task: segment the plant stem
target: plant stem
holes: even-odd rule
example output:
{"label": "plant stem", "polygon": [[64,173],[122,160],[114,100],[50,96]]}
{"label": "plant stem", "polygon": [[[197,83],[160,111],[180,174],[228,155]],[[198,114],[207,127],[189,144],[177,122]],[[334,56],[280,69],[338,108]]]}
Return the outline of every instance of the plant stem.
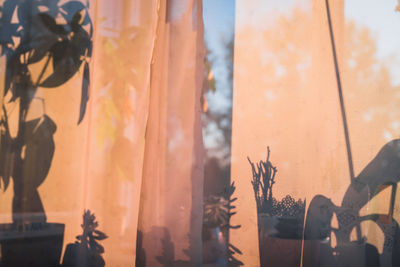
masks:
{"label": "plant stem", "polygon": [[38,77],[36,84],[35,82],[35,86],[36,88],[38,87],[45,72],[47,68],[50,61],[51,57],[52,56],[48,55],[46,62]]}
{"label": "plant stem", "polygon": [[4,125],[7,133],[9,134],[10,132],[9,128],[8,119],[7,111],[4,105],[4,104],[3,102],[2,107],[4,114]]}

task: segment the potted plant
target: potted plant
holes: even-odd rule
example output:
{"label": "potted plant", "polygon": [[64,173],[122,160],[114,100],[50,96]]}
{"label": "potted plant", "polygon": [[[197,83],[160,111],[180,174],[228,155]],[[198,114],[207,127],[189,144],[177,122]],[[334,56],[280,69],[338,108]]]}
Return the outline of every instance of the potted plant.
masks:
{"label": "potted plant", "polygon": [[[34,97],[39,88],[56,88],[68,81],[83,67],[82,96],[78,124],[83,119],[88,99],[89,77],[89,62],[92,52],[92,39],[93,27],[88,11],[88,6],[78,1],[4,0],[0,6],[1,15],[0,22],[0,41],[1,53],[5,58],[5,80],[3,94],[1,98],[0,129],[0,172],[3,189],[7,189],[12,178],[14,193],[12,203],[12,224],[0,224],[0,238],[3,266],[56,266],[59,262],[62,247],[64,224],[47,223],[43,205],[37,189],[47,177],[55,150],[53,136],[56,130],[56,124],[45,112],[45,100]],[[42,100],[43,112],[41,118],[29,119],[28,114],[34,100]],[[17,121],[12,122],[10,116],[12,107],[18,110]],[[11,131],[11,125],[16,125],[16,131]]]}
{"label": "potted plant", "polygon": [[305,207],[305,202],[299,199],[297,201],[289,195],[285,197],[280,201],[273,197],[272,189],[275,183],[275,178],[277,173],[277,169],[270,161],[270,150],[268,146],[266,160],[255,164],[248,158],[252,171],[253,178],[251,182],[253,187],[257,206],[258,222],[259,244],[260,258],[261,266],[300,266],[301,258],[301,245]]}
{"label": "potted plant", "polygon": [[230,218],[237,213],[233,211],[236,207],[232,204],[238,199],[233,197],[235,189],[234,181],[221,195],[212,195],[207,198],[204,207],[203,236],[203,264],[218,263],[223,263],[233,267],[243,265],[243,263],[237,259],[235,254],[243,254],[240,250],[229,242],[229,238],[228,234],[230,229],[237,229],[241,227],[239,224],[234,226],[230,224]]}
{"label": "potted plant", "polygon": [[81,226],[83,230],[82,234],[76,237],[78,239],[75,243],[67,245],[66,251],[63,260],[62,267],[101,267],[105,266],[105,262],[102,256],[100,255],[104,253],[104,247],[97,241],[101,241],[107,238],[107,235],[101,231],[97,230],[98,226],[95,215],[90,212],[90,210],[86,210],[88,211],[84,211],[83,218],[83,222]]}

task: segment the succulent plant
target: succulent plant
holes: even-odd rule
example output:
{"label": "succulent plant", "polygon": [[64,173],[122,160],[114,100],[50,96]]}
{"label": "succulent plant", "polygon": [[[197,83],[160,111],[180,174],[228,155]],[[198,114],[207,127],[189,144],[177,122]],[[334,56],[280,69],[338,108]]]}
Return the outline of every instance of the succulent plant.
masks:
{"label": "succulent plant", "polygon": [[209,196],[206,200],[204,207],[204,218],[203,220],[205,225],[211,227],[216,227],[225,228],[223,227],[232,228],[240,228],[237,226],[232,226],[229,221],[231,216],[237,213],[233,211],[236,207],[232,205],[238,198],[232,198],[235,188],[234,181],[225,191],[223,195],[218,196],[214,195]]}
{"label": "succulent plant", "polygon": [[248,156],[248,160],[252,168],[252,172],[253,178],[251,182],[253,187],[254,192],[257,206],[258,213],[271,213],[273,204],[273,198],[272,189],[275,182],[275,176],[277,172],[277,168],[270,163],[270,149],[268,146],[267,151],[267,157],[265,161],[261,161],[255,164],[251,161]]}
{"label": "succulent plant", "polygon": [[[277,224],[273,226],[274,230],[278,232],[277,236],[288,238],[301,238],[303,226],[303,222],[305,213],[305,202],[300,199],[296,200],[288,194],[280,201],[273,197],[272,191],[275,180],[277,169],[270,161],[270,150],[268,146],[267,156],[266,160],[255,164],[248,158],[250,164],[252,169],[252,173],[253,177],[251,182],[253,187],[257,208],[257,212],[259,216],[276,216],[278,219]],[[262,227],[267,228],[271,227],[264,220],[259,218],[258,222],[260,232]],[[274,232],[269,230],[263,229],[267,232]]]}
{"label": "succulent plant", "polygon": [[94,214],[91,213],[90,210],[85,210],[83,216],[83,223],[81,226],[83,230],[83,231],[82,235],[78,235],[76,238],[80,244],[87,248],[87,249],[93,253],[97,253],[101,254],[104,253],[104,247],[97,242],[107,238],[107,235],[97,229],[98,227],[98,223]]}
{"label": "succulent plant", "polygon": [[69,244],[67,246],[62,265],[62,267],[105,267],[105,262],[101,254],[105,253],[104,252],[104,247],[98,242],[108,238],[106,234],[98,230],[98,223],[94,214],[91,213],[90,210],[85,210],[83,216],[83,222],[81,225],[83,231],[82,234],[76,237],[77,241],[75,243]]}

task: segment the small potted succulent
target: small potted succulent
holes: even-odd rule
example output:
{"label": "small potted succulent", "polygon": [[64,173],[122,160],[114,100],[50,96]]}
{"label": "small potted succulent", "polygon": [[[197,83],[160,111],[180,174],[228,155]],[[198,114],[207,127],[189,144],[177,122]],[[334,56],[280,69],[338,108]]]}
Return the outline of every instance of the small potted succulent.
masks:
{"label": "small potted succulent", "polygon": [[274,185],[277,172],[277,168],[270,162],[270,149],[268,147],[266,160],[255,164],[248,158],[252,171],[253,178],[251,182],[253,187],[257,208],[260,258],[261,266],[300,266],[301,244],[303,229],[303,225],[305,210],[305,202],[300,199],[296,201],[292,196],[288,195],[279,201],[275,198],[272,191]]}
{"label": "small potted succulent", "polygon": [[105,262],[102,256],[100,255],[104,253],[104,247],[98,242],[107,238],[107,235],[101,231],[97,230],[98,226],[95,215],[90,212],[90,210],[86,210],[83,215],[83,223],[81,226],[83,230],[82,234],[76,237],[77,241],[72,244],[68,244],[66,250],[63,261],[62,267],[101,267],[105,266]]}
{"label": "small potted succulent", "polygon": [[203,236],[203,264],[216,263],[224,263],[229,265],[227,266],[240,266],[244,264],[236,258],[234,254],[241,254],[240,250],[229,242],[229,229],[236,229],[240,228],[240,225],[232,226],[230,223],[230,217],[237,213],[233,211],[236,207],[232,204],[238,199],[232,197],[235,190],[235,186],[233,182],[221,195],[212,195],[207,198],[204,207]]}

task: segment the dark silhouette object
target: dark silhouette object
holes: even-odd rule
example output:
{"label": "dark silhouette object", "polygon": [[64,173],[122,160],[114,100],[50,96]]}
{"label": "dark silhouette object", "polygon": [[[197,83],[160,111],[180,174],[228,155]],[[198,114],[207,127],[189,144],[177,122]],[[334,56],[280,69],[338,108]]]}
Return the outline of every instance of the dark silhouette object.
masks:
{"label": "dark silhouette object", "polygon": [[100,245],[98,241],[106,239],[107,235],[97,229],[98,225],[94,214],[93,214],[88,210],[83,213],[83,222],[82,227],[83,231],[82,235],[77,236],[77,241],[73,244],[68,244],[66,250],[63,261],[62,267],[101,267],[105,266],[105,262],[101,255],[104,253],[104,249],[102,245]]}
{"label": "dark silhouette object", "polygon": [[333,251],[331,247],[330,237],[331,229],[331,222],[335,209],[335,207],[331,200],[321,195],[317,195],[311,200],[307,213],[307,218],[304,231],[304,239],[303,266],[338,266],[337,260],[333,255]]}
{"label": "dark silhouette object", "polygon": [[278,221],[275,227],[277,231],[275,236],[280,238],[301,239],[303,235],[303,226],[305,210],[305,202],[300,199],[296,200],[292,197],[290,195],[286,195],[281,201],[277,201],[274,197],[273,202],[272,211],[271,215],[277,217]]}
{"label": "dark silhouette object", "polygon": [[1,224],[0,227],[1,251],[2,255],[2,260],[0,265],[5,267],[10,266],[33,267],[39,266],[50,267],[59,266],[63,242],[64,224],[43,224],[37,223],[35,224],[30,224],[28,229],[16,229],[14,224]]}
{"label": "dark silhouette object", "polygon": [[321,240],[325,239],[330,238],[331,226],[331,221],[334,213],[336,209],[335,205],[331,201],[331,200],[321,195],[316,195],[312,200],[308,209],[307,214],[307,219],[304,234],[304,238],[308,240]]}
{"label": "dark silhouette object", "polygon": [[236,254],[242,255],[243,254],[241,250],[235,246],[230,243],[228,245],[228,266],[231,267],[243,266],[244,265],[243,262],[238,259],[237,260]]}
{"label": "dark silhouette object", "polygon": [[[155,266],[176,267],[199,266],[199,264],[191,257],[191,253],[192,249],[189,241],[189,246],[185,249],[182,250],[183,254],[189,259],[187,260],[180,260],[176,259],[176,254],[175,246],[172,240],[171,234],[169,229],[165,227],[159,227],[153,226],[150,231],[143,234],[143,232],[139,231],[137,236],[136,259],[135,266],[138,267]],[[147,244],[151,244],[152,250],[146,251],[143,246],[144,239]],[[190,242],[190,234],[188,234],[188,239]],[[161,249],[161,252],[157,252]]]}
{"label": "dark silhouette object", "polygon": [[[334,233],[337,241],[337,248],[331,248],[331,252],[337,262],[337,266],[379,266],[386,267],[399,266],[400,241],[400,236],[398,223],[393,219],[395,195],[398,181],[400,181],[400,140],[398,139],[390,142],[384,146],[374,158],[351,183],[345,194],[340,207],[335,206],[330,200],[323,196],[316,196],[311,203],[306,218],[305,238],[311,239],[316,238],[327,237]],[[360,238],[351,242],[350,235],[353,230],[361,229],[360,224],[365,221],[372,221],[379,227],[384,235],[384,245],[382,253],[379,255],[375,247],[367,243],[366,237],[363,237],[361,232],[357,234]],[[388,214],[371,214],[363,216],[359,215],[360,209],[364,206],[382,191],[387,188],[391,188],[392,192],[389,204],[389,210]],[[313,260],[302,266],[313,266],[327,256],[316,254]],[[334,213],[337,217],[338,223],[338,229],[330,227],[330,221]],[[305,247],[304,252],[304,259],[305,259],[311,249]],[[321,212],[323,207],[326,212]],[[371,265],[373,261],[376,265]]]}
{"label": "dark silhouette object", "polygon": [[164,232],[164,236],[162,240],[161,238],[162,248],[162,255],[156,257],[157,261],[166,267],[178,266],[175,262],[175,248],[170,235],[169,231],[165,227]]}
{"label": "dark silhouette object", "polygon": [[259,242],[260,260],[261,266],[299,266],[301,262],[301,251],[303,231],[303,225],[305,210],[305,202],[300,199],[297,201],[289,195],[285,196],[280,202],[273,197],[272,191],[275,180],[277,169],[270,161],[270,149],[268,147],[266,160],[255,164],[248,158],[252,171],[253,178],[251,182],[254,190],[255,198],[257,205]]}
{"label": "dark silhouette object", "polygon": [[300,200],[296,201],[289,194],[280,201],[273,198],[273,205],[270,214],[258,214],[259,244],[261,266],[300,266],[301,260],[301,252],[303,232],[303,226],[305,207],[305,201]]}
{"label": "dark silhouette object", "polygon": [[[50,117],[45,114],[45,102],[43,98],[43,114],[40,118],[28,120],[28,114],[38,88],[55,88],[61,86],[76,74],[83,64],[83,73],[80,111],[78,123],[82,121],[85,113],[90,81],[89,62],[92,52],[92,41],[93,27],[88,10],[89,6],[78,1],[4,0],[0,6],[0,39],[1,55],[5,56],[5,79],[0,117],[0,172],[2,183],[6,191],[12,177],[14,193],[12,204],[13,224],[0,225],[0,241],[2,248],[2,262],[7,266],[54,266],[55,258],[60,256],[63,239],[63,225],[47,223],[44,208],[37,189],[47,177],[51,164],[55,148],[53,137],[57,127]],[[11,122],[9,117],[14,107],[18,110],[16,135],[12,136],[10,129]],[[7,101],[15,103],[12,108],[8,108]]]}
{"label": "dark silhouette object", "polygon": [[135,266],[141,267],[145,267],[146,265],[146,253],[143,247],[143,233],[142,231],[138,231],[137,234],[136,253],[136,257]]}
{"label": "dark silhouette object", "polygon": [[[242,226],[240,225],[231,225],[230,222],[231,217],[235,215],[237,213],[233,210],[237,207],[232,204],[238,199],[235,197],[233,197],[236,188],[234,182],[232,182],[232,184],[225,190],[225,194],[229,204],[228,207],[228,216],[229,222],[227,226],[227,232],[231,229],[238,229]],[[242,253],[240,249],[232,244],[232,243],[228,242],[228,247],[227,245],[228,251],[228,257],[227,255],[228,261],[228,266],[231,267],[235,267],[245,265],[239,260],[238,260],[236,256],[237,254],[242,255]]]}
{"label": "dark silhouette object", "polygon": [[[152,229],[153,233],[161,234],[162,233],[163,234],[163,238],[161,239],[162,249],[162,254],[161,256],[157,256],[155,257],[157,262],[159,262],[162,266],[167,267],[183,267],[192,266],[192,265],[189,261],[179,260],[175,260],[175,247],[173,242],[172,241],[170,233],[168,229],[164,227],[160,227],[162,228],[154,228]],[[147,262],[141,258],[140,262],[145,264]],[[147,265],[136,265],[139,267],[144,267]]]}
{"label": "dark silhouette object", "polygon": [[[314,197],[309,206],[304,234],[304,243],[303,266],[321,266],[325,267],[344,266],[371,266],[380,267],[380,257],[376,247],[366,242],[365,238],[360,241],[348,241],[343,243],[332,249],[331,238],[331,231],[338,233],[337,229],[331,228],[331,221],[334,214],[339,215],[342,209],[335,206],[330,199],[320,195]],[[355,229],[354,223],[351,228]]]}

